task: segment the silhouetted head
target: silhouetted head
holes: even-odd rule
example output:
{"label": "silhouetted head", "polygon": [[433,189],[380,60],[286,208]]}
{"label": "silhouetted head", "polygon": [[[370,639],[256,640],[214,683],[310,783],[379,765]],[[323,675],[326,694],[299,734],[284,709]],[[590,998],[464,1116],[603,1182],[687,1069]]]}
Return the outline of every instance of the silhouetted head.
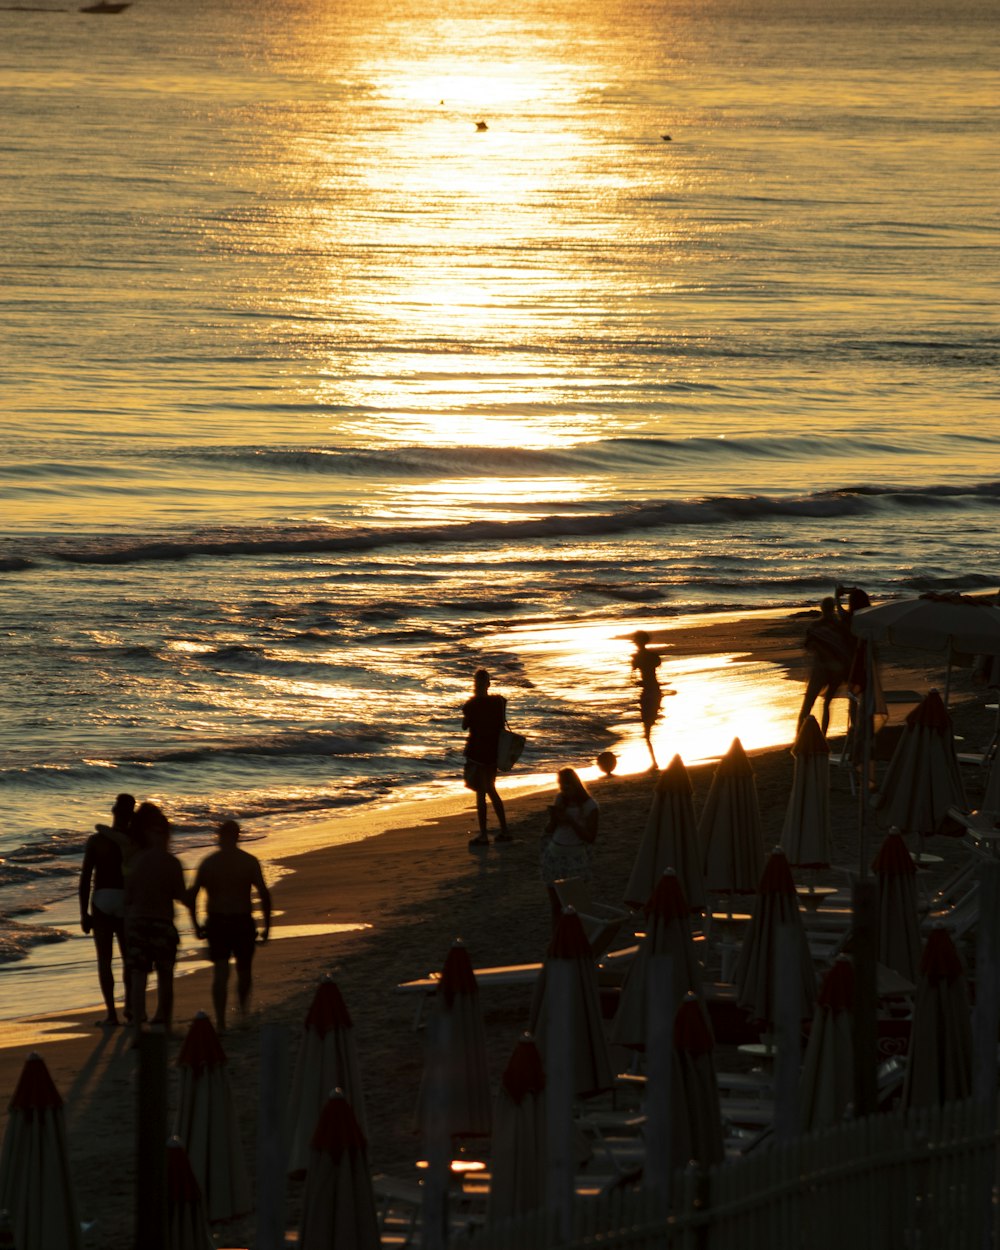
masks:
{"label": "silhouetted head", "polygon": [[474,675],[474,687],[476,695],[481,695],[486,694],[491,684],[491,680],[489,672],[483,668],[479,668]]}
{"label": "silhouetted head", "polygon": [[239,839],[241,830],[239,824],[234,820],[227,820],[220,823],[217,827],[217,838],[220,845],[229,846],[235,845]]}
{"label": "silhouetted head", "polygon": [[641,649],[648,645],[650,641],[650,636],[647,632],[639,630],[633,634],[631,639],[636,646]]}
{"label": "silhouetted head", "polygon": [[848,600],[848,606],[851,613],[871,606],[870,596],[861,588],[853,588],[849,591]]}
{"label": "silhouetted head", "polygon": [[128,827],[134,813],[136,804],[134,796],[123,792],[117,796],[112,807],[113,827],[120,829]]}
{"label": "silhouetted head", "polygon": [[129,836],[141,846],[146,847],[157,845],[165,846],[170,840],[170,824],[161,808],[155,803],[146,801],[140,804],[136,809],[129,826]]}
{"label": "silhouetted head", "polygon": [[572,803],[582,803],[587,801],[590,797],[579,776],[574,769],[567,767],[557,771],[557,782],[561,793],[565,799]]}
{"label": "silhouetted head", "polygon": [[824,617],[830,617],[834,615],[836,606],[836,600],[831,596],[827,596],[822,600],[820,605],[821,611]]}

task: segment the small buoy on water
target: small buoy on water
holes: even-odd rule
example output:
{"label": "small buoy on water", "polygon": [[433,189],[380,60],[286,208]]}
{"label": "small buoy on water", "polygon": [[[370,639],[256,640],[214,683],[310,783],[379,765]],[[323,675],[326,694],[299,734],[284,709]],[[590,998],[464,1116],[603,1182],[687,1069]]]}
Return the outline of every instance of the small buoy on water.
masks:
{"label": "small buoy on water", "polygon": [[661,139],[668,142],[672,139],[671,135],[667,134],[661,135]]}
{"label": "small buoy on water", "polygon": [[606,776],[610,776],[614,771],[617,764],[617,756],[609,750],[599,754],[596,759],[596,764]]}
{"label": "small buoy on water", "polygon": [[475,123],[476,130],[480,132],[487,131],[488,127],[487,123],[483,120],[480,120]]}

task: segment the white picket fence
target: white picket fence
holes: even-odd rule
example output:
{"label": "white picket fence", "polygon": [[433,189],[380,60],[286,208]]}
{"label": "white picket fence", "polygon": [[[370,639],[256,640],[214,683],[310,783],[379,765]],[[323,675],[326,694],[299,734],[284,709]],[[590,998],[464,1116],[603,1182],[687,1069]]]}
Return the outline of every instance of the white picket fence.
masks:
{"label": "white picket fence", "polygon": [[652,1188],[614,1191],[576,1204],[571,1238],[562,1238],[547,1211],[477,1230],[451,1245],[458,1250],[573,1250],[599,1246],[603,1250],[944,1250],[977,1250],[999,1241],[986,1239],[994,1221],[998,1130],[996,1112],[971,1100],[899,1115],[874,1116],[798,1138],[703,1172],[693,1167],[674,1175],[670,1216],[662,1211],[662,1195]]}

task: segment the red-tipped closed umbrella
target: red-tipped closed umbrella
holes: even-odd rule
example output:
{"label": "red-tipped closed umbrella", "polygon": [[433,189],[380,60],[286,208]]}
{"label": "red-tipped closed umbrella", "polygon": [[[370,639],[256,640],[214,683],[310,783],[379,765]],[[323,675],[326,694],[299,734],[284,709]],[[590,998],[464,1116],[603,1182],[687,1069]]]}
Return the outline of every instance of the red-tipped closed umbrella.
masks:
{"label": "red-tipped closed umbrella", "polygon": [[[475,974],[467,949],[461,942],[455,942],[450,950],[443,967],[435,998],[435,1010],[448,1016],[449,1055],[446,1070],[448,1131],[452,1137],[487,1136],[491,1130],[491,1095],[488,1072],[485,1031]],[[430,1069],[426,1067],[418,1098],[417,1127],[423,1130],[425,1101],[428,1095]]]}
{"label": "red-tipped closed umbrella", "polygon": [[734,974],[739,1005],[749,1009],[751,1018],[771,1026],[775,1021],[776,982],[775,977],[775,956],[780,926],[786,926],[793,932],[799,956],[798,963],[801,991],[801,1010],[804,1018],[812,1015],[816,995],[815,978],[810,951],[802,923],[794,881],[784,852],[779,846],[771,853],[759,882],[751,920],[747,928]]}
{"label": "red-tipped closed umbrella", "polygon": [[227,1059],[215,1029],[205,1013],[199,1012],[190,1026],[177,1060],[180,1071],[180,1090],[175,1133],[182,1143],[203,1194],[208,1219],[213,1222],[231,1219],[252,1209],[251,1192],[227,1068]]}
{"label": "red-tipped closed umbrella", "polygon": [[343,1092],[339,1089],[333,1092],[322,1109],[312,1140],[304,1193],[298,1245],[303,1250],[379,1250],[380,1238],[367,1156],[366,1139]]}
{"label": "red-tipped closed umbrella", "polygon": [[491,1223],[509,1219],[539,1208],[544,1204],[546,1195],[545,1105],[545,1079],[542,1058],[531,1034],[524,1034],[517,1044],[504,1071],[496,1104],[491,1159],[492,1176],[489,1197],[488,1218]]}
{"label": "red-tipped closed umbrella", "polygon": [[82,1244],[75,1197],[70,1172],[62,1100],[41,1057],[34,1052],[28,1057],[9,1105],[9,1117],[0,1156],[0,1207],[8,1212],[19,1250],[79,1250]]}
{"label": "red-tipped closed umbrella", "polygon": [[559,1022],[569,1029],[575,1053],[573,1089],[577,1096],[585,1096],[611,1088],[614,1077],[607,1040],[603,1028],[597,974],[592,952],[579,917],[571,907],[562,913],[537,982],[530,1017],[530,1028],[542,1053],[546,1053],[546,1038],[551,1024],[546,998],[547,968],[552,960],[568,961],[573,967],[573,991],[572,1020]]}
{"label": "red-tipped closed umbrella", "polygon": [[916,982],[921,953],[921,947],[916,884],[916,867],[899,831],[891,831],[884,840],[871,866],[878,878],[879,921],[878,944],[878,961],[911,982]]}
{"label": "red-tipped closed umbrella", "polygon": [[663,873],[646,907],[646,930],[636,957],[629,967],[622,989],[611,1039],[616,1044],[642,1048],[646,1041],[649,1001],[649,968],[651,958],[662,955],[670,955],[673,961],[674,1004],[679,1003],[687,992],[701,993],[703,974],[696,955],[690,927],[690,910],[675,872],[669,869]]}
{"label": "red-tipped closed umbrella", "polygon": [[333,1088],[343,1089],[363,1133],[367,1132],[363,1091],[351,1018],[339,988],[330,976],[324,976],[318,986],[307,1014],[293,1074],[288,1114],[289,1172],[299,1176],[307,1167],[311,1141],[318,1117]]}
{"label": "red-tipped closed umbrella", "polygon": [[950,717],[938,692],[933,689],[907,717],[905,726],[881,785],[876,802],[879,822],[883,827],[893,826],[903,833],[924,837],[935,833],[952,805],[966,808],[966,800],[956,753]]}
{"label": "red-tipped closed umbrella", "polygon": [[699,832],[705,887],[709,893],[754,893],[764,862],[760,812],[752,767],[740,741],[737,737],[716,769],[699,825]]}
{"label": "red-tipped closed umbrella", "polygon": [[674,1166],[679,1167],[692,1159],[704,1168],[722,1161],[724,1149],[720,1104],[713,1056],[714,1040],[704,1007],[695,994],[688,993],[678,1009],[674,1024],[674,1102],[672,1156]]}
{"label": "red-tipped closed umbrella", "polygon": [[675,870],[688,905],[694,911],[704,910],[706,905],[703,875],[694,812],[690,779],[680,756],[676,755],[657,781],[645,829],[625,893],[625,903],[633,908],[643,906],[653,893],[664,871],[669,868]]}
{"label": "red-tipped closed umbrella", "polygon": [[781,843],[790,864],[805,868],[825,867],[831,863],[830,797],[829,792],[829,745],[814,717],[809,715],[803,724],[792,750],[794,765],[792,788],[782,830]]}
{"label": "red-tipped closed umbrella", "polygon": [[948,931],[937,926],[930,933],[921,959],[903,1093],[903,1107],[937,1105],[969,1098],[972,1092],[972,1047],[971,1014],[967,982],[961,959]]}
{"label": "red-tipped closed umbrella", "polygon": [[173,1136],[167,1143],[166,1159],[167,1177],[167,1203],[166,1250],[214,1250],[214,1243],[207,1221],[202,1194],[180,1139]]}
{"label": "red-tipped closed umbrella", "polygon": [[803,1062],[800,1085],[801,1130],[808,1132],[840,1122],[854,1096],[854,1065],[852,1029],[854,998],[854,969],[849,957],[839,956],[824,978],[817,997],[817,1003]]}

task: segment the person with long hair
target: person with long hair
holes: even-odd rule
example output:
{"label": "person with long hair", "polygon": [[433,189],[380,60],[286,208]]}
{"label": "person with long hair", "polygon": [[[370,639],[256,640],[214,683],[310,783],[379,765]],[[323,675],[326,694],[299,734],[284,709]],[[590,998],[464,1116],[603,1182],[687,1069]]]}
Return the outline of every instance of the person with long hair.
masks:
{"label": "person with long hair", "polygon": [[543,844],[541,856],[541,875],[548,892],[552,913],[553,928],[557,924],[562,908],[555,887],[555,881],[571,878],[590,880],[592,847],[597,838],[599,825],[599,808],[574,769],[566,767],[557,772],[558,794],[550,807],[546,832],[549,836]]}
{"label": "person with long hair", "polygon": [[652,729],[658,719],[664,695],[673,695],[675,691],[661,687],[657,673],[662,658],[660,652],[649,649],[650,635],[644,631],[638,631],[631,636],[636,648],[631,660],[631,668],[637,676],[640,688],[639,703],[644,739],[650,754],[652,769],[658,766],[651,738]]}

